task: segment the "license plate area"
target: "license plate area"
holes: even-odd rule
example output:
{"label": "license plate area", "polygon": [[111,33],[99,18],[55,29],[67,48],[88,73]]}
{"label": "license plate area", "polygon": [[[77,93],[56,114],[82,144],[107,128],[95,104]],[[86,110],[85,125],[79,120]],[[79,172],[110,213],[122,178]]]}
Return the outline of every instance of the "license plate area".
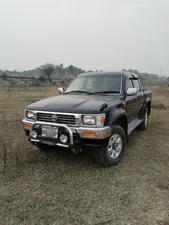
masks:
{"label": "license plate area", "polygon": [[57,139],[58,137],[58,128],[53,126],[52,126],[43,125],[41,129],[42,129],[42,137],[50,138],[54,138]]}
{"label": "license plate area", "polygon": [[53,146],[57,146],[57,143],[55,142],[50,141],[40,140],[40,143],[43,144]]}

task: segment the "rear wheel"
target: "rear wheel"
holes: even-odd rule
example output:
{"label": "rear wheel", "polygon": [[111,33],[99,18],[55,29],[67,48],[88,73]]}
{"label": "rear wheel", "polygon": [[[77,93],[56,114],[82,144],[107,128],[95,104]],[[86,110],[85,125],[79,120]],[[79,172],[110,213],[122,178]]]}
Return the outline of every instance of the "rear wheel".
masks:
{"label": "rear wheel", "polygon": [[143,122],[140,124],[138,128],[141,130],[146,130],[148,126],[148,108],[146,107],[144,118]]}
{"label": "rear wheel", "polygon": [[99,165],[106,166],[112,166],[118,164],[121,160],[126,147],[126,136],[125,132],[122,127],[121,127],[117,125],[113,125],[112,128],[112,133],[108,141],[107,145],[104,146],[98,149],[94,149],[93,154],[94,158]]}

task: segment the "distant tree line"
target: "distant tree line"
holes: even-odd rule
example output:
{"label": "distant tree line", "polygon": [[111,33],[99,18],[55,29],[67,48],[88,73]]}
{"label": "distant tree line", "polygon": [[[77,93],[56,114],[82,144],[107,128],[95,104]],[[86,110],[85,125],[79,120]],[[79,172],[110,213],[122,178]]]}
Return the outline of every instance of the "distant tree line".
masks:
{"label": "distant tree line", "polygon": [[[65,67],[64,66],[62,63],[58,65],[54,65],[50,63],[47,63],[43,65],[34,69],[22,71],[15,70],[11,71],[7,70],[5,71],[7,75],[12,76],[21,76],[25,77],[28,76],[28,77],[44,75],[45,70],[46,71],[48,75],[49,70],[51,71],[50,73],[55,76],[59,77],[64,76],[71,75],[75,76],[81,73],[86,72],[86,71],[82,69],[72,65]],[[0,72],[2,72],[1,70]]]}
{"label": "distant tree line", "polygon": [[[56,65],[49,63],[47,63],[35,69],[28,70],[22,71],[12,70],[14,71],[5,70],[7,71],[1,71],[0,69],[0,74],[4,80],[6,80],[8,75],[9,76],[14,76],[29,77],[38,78],[42,82],[46,82],[50,83],[52,81],[52,77],[55,77],[64,78],[72,76],[74,77],[81,73],[88,72],[93,72],[92,70],[88,71],[86,71],[73,65],[65,66],[62,63],[58,65]],[[169,84],[169,77],[165,77],[165,76],[162,77],[157,74],[147,73],[142,73],[134,69],[123,69],[123,71],[127,71],[131,72],[136,73],[144,84],[150,84],[154,85],[163,84]]]}

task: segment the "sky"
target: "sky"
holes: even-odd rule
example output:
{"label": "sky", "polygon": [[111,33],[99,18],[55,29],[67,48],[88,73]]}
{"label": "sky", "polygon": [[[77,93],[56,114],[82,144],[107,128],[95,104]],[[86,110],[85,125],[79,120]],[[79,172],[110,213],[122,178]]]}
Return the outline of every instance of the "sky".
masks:
{"label": "sky", "polygon": [[140,71],[159,74],[161,70],[162,75],[169,76],[169,5],[169,0],[70,0],[0,0],[0,69],[5,70],[26,70],[35,68],[45,63],[49,63],[58,64],[62,63],[66,66],[72,64],[86,70],[119,70],[132,68]]}

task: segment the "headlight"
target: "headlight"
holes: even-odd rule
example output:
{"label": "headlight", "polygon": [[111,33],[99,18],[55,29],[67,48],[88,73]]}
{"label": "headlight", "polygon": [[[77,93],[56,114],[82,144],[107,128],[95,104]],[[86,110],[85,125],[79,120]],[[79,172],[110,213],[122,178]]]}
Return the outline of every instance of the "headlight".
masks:
{"label": "headlight", "polygon": [[99,127],[104,125],[106,115],[104,114],[98,114],[94,115],[83,115],[82,117],[82,121],[84,125],[95,125]]}
{"label": "headlight", "polygon": [[34,119],[34,113],[31,111],[26,111],[26,118],[30,119]]}
{"label": "headlight", "polygon": [[81,118],[83,118],[83,123],[86,125],[95,125],[96,124],[96,120],[95,115],[85,115]]}

